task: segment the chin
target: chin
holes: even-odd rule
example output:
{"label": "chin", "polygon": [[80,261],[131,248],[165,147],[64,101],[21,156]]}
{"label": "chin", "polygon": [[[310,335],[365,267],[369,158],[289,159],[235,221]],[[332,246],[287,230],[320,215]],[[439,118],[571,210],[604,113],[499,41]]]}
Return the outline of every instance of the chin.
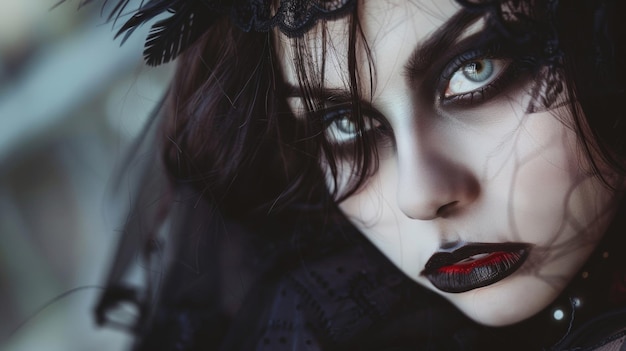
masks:
{"label": "chin", "polygon": [[471,319],[480,324],[492,327],[503,327],[523,321],[533,316],[545,308],[556,298],[563,287],[552,286],[534,276],[518,276],[509,278],[495,284],[459,294],[446,294],[447,298],[458,308]]}

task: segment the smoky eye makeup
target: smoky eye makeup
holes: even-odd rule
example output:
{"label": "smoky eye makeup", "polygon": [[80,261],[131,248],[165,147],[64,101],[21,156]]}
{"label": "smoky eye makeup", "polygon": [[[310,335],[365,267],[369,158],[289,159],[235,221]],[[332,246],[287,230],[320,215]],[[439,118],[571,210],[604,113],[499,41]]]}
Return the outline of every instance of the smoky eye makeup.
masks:
{"label": "smoky eye makeup", "polygon": [[[393,145],[393,134],[391,126],[382,113],[375,108],[372,104],[364,101],[359,102],[358,112],[354,111],[351,95],[345,91],[337,89],[328,89],[315,96],[312,103],[306,104],[306,98],[299,93],[296,87],[291,89],[292,93],[288,97],[288,103],[297,120],[313,122],[313,124],[319,126],[320,134],[328,143],[337,147],[337,151],[342,154],[341,158],[348,158],[352,151],[354,151],[355,145],[360,139],[366,138],[375,143],[377,147],[381,147]],[[304,106],[319,106],[311,111]]]}
{"label": "smoky eye makeup", "polygon": [[507,55],[495,54],[481,50],[473,50],[458,56],[446,66],[441,74],[441,78],[437,85],[437,99],[442,107],[463,106],[471,106],[478,105],[494,97],[504,90],[518,75],[520,71],[518,63]]}
{"label": "smoky eye makeup", "polygon": [[477,106],[494,98],[506,90],[531,70],[535,61],[530,53],[524,53],[525,48],[513,48],[503,42],[506,40],[494,36],[476,43],[471,39],[459,46],[461,52],[444,61],[442,65],[436,65],[435,77],[430,80],[431,88],[434,93],[431,96],[437,105],[444,108],[464,107],[468,108]]}

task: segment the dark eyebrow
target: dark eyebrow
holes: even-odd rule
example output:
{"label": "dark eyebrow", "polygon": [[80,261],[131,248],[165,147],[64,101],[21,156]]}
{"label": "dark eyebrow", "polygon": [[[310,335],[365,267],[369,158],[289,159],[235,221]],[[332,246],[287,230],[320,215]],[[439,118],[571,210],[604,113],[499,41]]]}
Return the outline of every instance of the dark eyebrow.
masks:
{"label": "dark eyebrow", "polygon": [[[432,34],[412,52],[405,66],[405,70],[408,77],[417,77],[423,75],[439,57],[449,50],[449,49],[470,25],[483,15],[482,13],[474,13],[462,10],[454,15]],[[341,101],[349,101],[352,97],[349,91],[341,89],[320,87],[311,92],[314,98],[324,100],[335,99]],[[304,95],[300,87],[286,82],[287,97],[303,97]]]}
{"label": "dark eyebrow", "polygon": [[437,59],[445,54],[455,43],[467,28],[484,14],[461,10],[454,15],[432,34],[422,43],[415,48],[405,66],[405,71],[408,77],[418,77],[424,75]]}

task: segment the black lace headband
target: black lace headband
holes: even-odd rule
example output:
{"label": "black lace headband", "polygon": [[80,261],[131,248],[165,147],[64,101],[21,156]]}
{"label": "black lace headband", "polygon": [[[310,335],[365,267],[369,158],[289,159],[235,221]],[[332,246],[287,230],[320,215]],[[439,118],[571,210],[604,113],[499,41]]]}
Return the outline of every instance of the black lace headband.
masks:
{"label": "black lace headband", "polygon": [[[301,35],[313,26],[318,19],[340,16],[348,12],[357,0],[280,0],[277,10],[272,8],[272,0],[146,0],[140,2],[137,8],[131,11],[132,15],[117,32],[116,37],[124,35],[122,43],[140,26],[163,14],[170,14],[167,18],[161,19],[152,26],[145,44],[144,56],[147,64],[154,66],[171,61],[206,32],[217,19],[227,16],[243,31],[267,31],[274,27],[278,27],[285,34],[292,37]],[[132,5],[131,0],[117,0],[108,16],[108,21],[115,21],[128,14],[128,7]],[[92,3],[99,0],[81,0],[79,7]],[[105,7],[109,0],[100,0]],[[57,5],[67,1],[60,0]]]}

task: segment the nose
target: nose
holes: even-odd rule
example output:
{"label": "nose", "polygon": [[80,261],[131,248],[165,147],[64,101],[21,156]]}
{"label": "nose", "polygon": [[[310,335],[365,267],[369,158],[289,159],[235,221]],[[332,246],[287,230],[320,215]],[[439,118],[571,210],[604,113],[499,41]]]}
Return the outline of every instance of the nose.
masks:
{"label": "nose", "polygon": [[480,186],[477,178],[473,171],[463,162],[450,156],[450,149],[447,154],[441,150],[446,149],[446,145],[441,143],[422,143],[412,140],[407,147],[398,147],[397,152],[398,183],[397,196],[398,205],[403,213],[410,218],[424,220],[449,217],[473,203],[480,193]]}

